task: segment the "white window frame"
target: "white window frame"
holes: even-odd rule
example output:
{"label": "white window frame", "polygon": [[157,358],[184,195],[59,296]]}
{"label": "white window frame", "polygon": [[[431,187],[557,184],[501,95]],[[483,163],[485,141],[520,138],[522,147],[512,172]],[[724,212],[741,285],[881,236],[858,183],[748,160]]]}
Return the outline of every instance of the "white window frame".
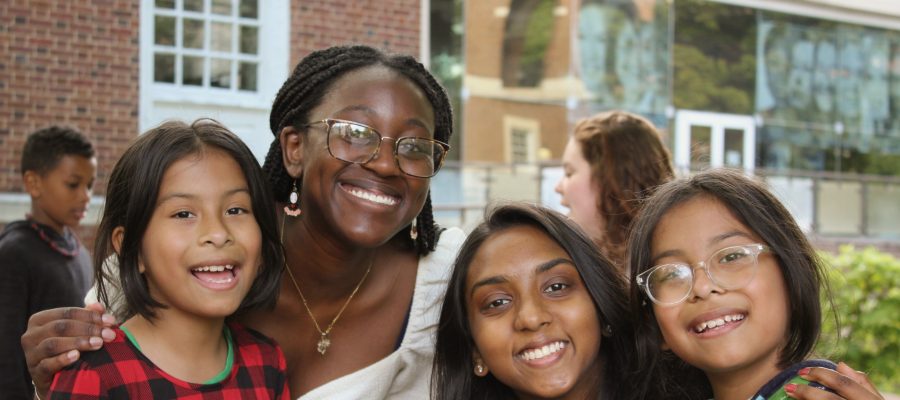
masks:
{"label": "white window frame", "polygon": [[430,14],[431,10],[430,3],[431,0],[420,0],[420,13],[419,56],[419,60],[426,68],[430,68],[430,59],[431,55],[430,42],[431,38],[430,31],[430,20],[431,16]]}
{"label": "white window frame", "polygon": [[742,131],[742,168],[746,171],[751,173],[755,170],[756,154],[756,125],[754,117],[747,115],[741,115],[689,110],[678,110],[676,114],[674,156],[676,168],[682,171],[689,171],[691,167],[690,163],[691,151],[691,126],[709,127],[711,131],[710,144],[710,168],[722,167],[725,163],[725,129],[732,129]]}
{"label": "white window frame", "polygon": [[[143,131],[159,123],[150,112],[155,103],[179,103],[215,107],[236,107],[249,110],[268,111],[274,97],[287,75],[289,65],[290,5],[289,0],[259,0],[257,23],[236,17],[218,17],[210,12],[211,0],[205,0],[204,14],[182,10],[183,0],[175,0],[175,10],[157,12],[154,0],[141,0],[140,22],[140,104],[141,110],[139,120],[140,130]],[[178,53],[208,57],[224,54],[211,51],[209,44],[211,40],[210,20],[218,20],[232,22],[238,21],[259,27],[258,34],[258,51],[256,56],[251,56],[228,54],[227,59],[258,59],[256,92],[237,89],[236,70],[232,71],[232,88],[208,87],[210,74],[204,71],[204,86],[181,86],[181,64],[176,61],[176,83],[154,82],[154,51],[164,49],[169,51],[169,47],[156,46],[154,36],[156,15],[188,16],[203,19],[205,27],[204,41],[207,45],[201,50],[180,48],[182,23],[176,24],[176,48]],[[237,24],[231,37],[233,46],[238,46]],[[239,0],[233,0],[234,11],[236,14]],[[205,64],[205,71],[209,71],[210,66],[208,60]]]}

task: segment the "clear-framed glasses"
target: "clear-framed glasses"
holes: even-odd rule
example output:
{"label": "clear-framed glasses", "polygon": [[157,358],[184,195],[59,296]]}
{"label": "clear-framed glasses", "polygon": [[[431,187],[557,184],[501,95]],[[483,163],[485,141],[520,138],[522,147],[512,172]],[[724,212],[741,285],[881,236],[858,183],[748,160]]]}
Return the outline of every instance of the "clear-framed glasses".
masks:
{"label": "clear-framed glasses", "polygon": [[664,306],[671,306],[685,301],[690,295],[693,288],[694,278],[694,271],[699,268],[705,270],[708,278],[719,287],[729,290],[734,290],[743,287],[753,280],[757,270],[759,254],[770,249],[761,243],[726,247],[715,252],[707,259],[693,265],[685,263],[674,263],[657,265],[639,274],[636,278],[636,283],[654,303]]}
{"label": "clear-framed glasses", "polygon": [[327,148],[331,156],[342,161],[359,164],[366,164],[375,158],[379,151],[383,140],[388,139],[394,140],[393,155],[398,168],[407,175],[423,178],[430,178],[438,172],[450,147],[448,144],[429,138],[411,136],[396,138],[384,137],[372,127],[355,122],[337,119],[325,119],[308,123],[306,127],[318,124],[326,124]]}

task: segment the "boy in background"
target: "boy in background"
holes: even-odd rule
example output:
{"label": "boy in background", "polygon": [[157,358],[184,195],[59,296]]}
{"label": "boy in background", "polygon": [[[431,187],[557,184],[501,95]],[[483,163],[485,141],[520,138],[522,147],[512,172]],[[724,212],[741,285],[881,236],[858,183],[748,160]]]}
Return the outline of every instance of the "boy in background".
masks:
{"label": "boy in background", "polygon": [[31,315],[45,309],[72,306],[82,307],[84,296],[93,283],[91,257],[73,231],[86,213],[96,175],[97,162],[92,144],[80,133],[74,130],[55,126],[36,131],[28,137],[22,154],[21,167],[24,186],[31,199],[31,210],[25,219],[9,223],[0,234],[0,332],[0,393],[4,399],[32,399],[33,390],[20,341]]}

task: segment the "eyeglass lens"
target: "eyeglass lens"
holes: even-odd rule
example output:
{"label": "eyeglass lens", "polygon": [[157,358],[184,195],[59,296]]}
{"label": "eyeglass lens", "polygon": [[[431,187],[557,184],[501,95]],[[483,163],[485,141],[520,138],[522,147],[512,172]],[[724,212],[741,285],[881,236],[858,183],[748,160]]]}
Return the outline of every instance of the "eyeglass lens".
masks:
{"label": "eyeglass lens", "polygon": [[[344,161],[355,163],[365,163],[371,161],[379,150],[382,138],[378,132],[366,126],[342,121],[333,121],[329,128],[328,137],[328,148],[333,156]],[[404,137],[397,139],[394,147],[399,168],[406,174],[419,177],[431,177],[436,173],[442,162],[446,150],[440,143],[428,138],[412,137]]]}
{"label": "eyeglass lens", "polygon": [[[713,254],[705,264],[708,275],[714,283],[726,289],[737,289],[749,283],[754,278],[758,251],[750,246],[735,246],[722,249]],[[694,278],[694,267],[681,263],[661,265],[655,268],[647,278],[647,287],[652,297],[658,302],[668,304],[678,303],[686,298],[692,289]]]}

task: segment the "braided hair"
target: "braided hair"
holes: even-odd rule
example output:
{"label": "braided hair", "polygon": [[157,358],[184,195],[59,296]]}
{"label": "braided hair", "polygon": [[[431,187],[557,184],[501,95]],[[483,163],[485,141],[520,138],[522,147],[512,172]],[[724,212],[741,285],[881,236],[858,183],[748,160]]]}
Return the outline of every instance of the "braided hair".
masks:
{"label": "braided hair", "polygon": [[[416,84],[429,100],[434,111],[435,139],[448,143],[452,132],[452,111],[448,96],[443,88],[423,65],[408,55],[390,55],[369,46],[352,46],[337,46],[313,52],[301,60],[277,94],[270,115],[270,128],[275,137],[264,162],[263,169],[268,179],[276,201],[286,202],[293,180],[284,167],[279,133],[284,127],[291,126],[298,127],[308,122],[310,111],[320,104],[334,82],[349,72],[369,66],[382,65],[400,74]],[[414,242],[404,233],[409,231],[410,226],[400,232],[420,257],[434,251],[441,230],[434,222],[430,192],[415,222],[418,236]],[[298,178],[298,188],[302,184]]]}

